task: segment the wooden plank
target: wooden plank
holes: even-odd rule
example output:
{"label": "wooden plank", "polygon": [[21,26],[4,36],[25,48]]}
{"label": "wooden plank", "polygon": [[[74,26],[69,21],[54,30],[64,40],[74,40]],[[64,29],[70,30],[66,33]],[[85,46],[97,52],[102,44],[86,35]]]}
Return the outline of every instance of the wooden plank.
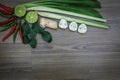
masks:
{"label": "wooden plank", "polygon": [[[58,29],[59,30],[45,29],[48,31],[52,34],[53,38],[53,42],[49,44],[45,42],[42,40],[40,35],[37,36],[38,44],[36,49],[32,49],[28,46],[30,45],[25,45],[21,44],[21,41],[18,35],[17,37],[16,44],[13,44],[12,37],[11,37],[7,40],[4,43],[0,41],[0,80],[120,80],[120,47],[119,49],[120,43],[120,34],[119,36],[120,30],[120,14],[119,16],[120,11],[119,9],[120,7],[119,2],[120,4],[120,0],[98,0],[100,1],[102,5],[102,9],[98,10],[100,11],[104,18],[108,20],[108,22],[104,24],[111,26],[111,30],[105,30],[92,27],[88,26],[88,32],[85,34],[80,34],[76,32],[71,32],[67,29],[68,30],[64,30]],[[9,6],[14,7],[19,4],[25,3],[26,2],[35,1],[33,0],[2,0],[0,3],[2,3]],[[8,32],[6,31],[7,32],[0,33],[0,39]],[[0,20],[4,20],[1,16]]]}

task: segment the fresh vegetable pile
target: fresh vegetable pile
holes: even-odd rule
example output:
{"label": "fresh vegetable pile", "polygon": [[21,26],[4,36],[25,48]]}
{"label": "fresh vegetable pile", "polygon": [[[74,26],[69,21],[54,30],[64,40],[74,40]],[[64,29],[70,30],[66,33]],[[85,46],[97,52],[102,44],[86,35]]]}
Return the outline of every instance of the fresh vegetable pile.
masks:
{"label": "fresh vegetable pile", "polygon": [[[69,26],[69,30],[72,31],[77,31],[80,33],[86,33],[87,29],[87,26],[91,26],[104,29],[109,29],[109,27],[103,24],[102,23],[106,22],[106,21],[99,13],[96,9],[102,8],[101,7],[100,2],[97,0],[38,0],[36,1],[27,3],[19,5],[14,8],[9,7],[2,4],[0,4],[0,16],[7,18],[7,20],[0,22],[0,32],[2,32],[8,30],[9,30],[7,34],[3,37],[2,41],[4,41],[10,37],[12,34],[13,36],[13,41],[15,44],[17,35],[19,33],[21,40],[24,44],[28,44],[33,48],[35,48],[37,46],[37,42],[36,38],[37,34],[40,34],[43,40],[44,40],[49,43],[52,41],[52,37],[50,33],[49,32],[45,30],[45,28],[49,28],[58,29],[58,25],[60,29],[67,29]],[[69,16],[75,16],[80,18],[81,19],[71,17],[67,17]],[[55,22],[57,21],[52,19],[56,19],[59,20],[59,23]],[[70,24],[67,23],[70,22]],[[91,20],[92,22],[89,21]],[[80,24],[79,26],[77,25]],[[101,21],[101,24],[100,23]]]}

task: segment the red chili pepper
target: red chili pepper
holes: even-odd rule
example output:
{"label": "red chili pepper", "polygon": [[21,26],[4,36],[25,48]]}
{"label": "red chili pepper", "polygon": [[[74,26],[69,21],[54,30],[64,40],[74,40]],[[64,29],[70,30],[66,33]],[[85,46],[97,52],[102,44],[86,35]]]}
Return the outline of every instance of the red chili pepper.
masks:
{"label": "red chili pepper", "polygon": [[22,43],[24,43],[23,33],[21,24],[19,28],[19,33]]}
{"label": "red chili pepper", "polygon": [[2,10],[0,10],[0,13],[5,14],[11,15],[12,13],[13,12]]}
{"label": "red chili pepper", "polygon": [[14,25],[8,33],[2,40],[3,42],[13,34],[16,28],[17,24],[14,24]]}
{"label": "red chili pepper", "polygon": [[10,18],[9,19],[2,22],[0,22],[0,25],[6,24],[16,19],[13,17],[12,17]]}
{"label": "red chili pepper", "polygon": [[0,4],[0,8],[1,8],[8,11],[12,12],[14,10],[10,7],[8,7],[4,5]]}

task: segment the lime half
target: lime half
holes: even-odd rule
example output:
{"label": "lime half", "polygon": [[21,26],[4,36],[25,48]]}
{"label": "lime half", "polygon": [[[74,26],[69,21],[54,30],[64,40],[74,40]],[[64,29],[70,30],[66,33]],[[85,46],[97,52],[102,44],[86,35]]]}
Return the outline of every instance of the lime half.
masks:
{"label": "lime half", "polygon": [[19,5],[15,7],[15,15],[19,17],[23,17],[26,13],[26,9],[23,5]]}
{"label": "lime half", "polygon": [[30,11],[32,12],[28,12],[26,16],[26,20],[30,23],[34,23],[38,21],[38,15],[36,11]]}

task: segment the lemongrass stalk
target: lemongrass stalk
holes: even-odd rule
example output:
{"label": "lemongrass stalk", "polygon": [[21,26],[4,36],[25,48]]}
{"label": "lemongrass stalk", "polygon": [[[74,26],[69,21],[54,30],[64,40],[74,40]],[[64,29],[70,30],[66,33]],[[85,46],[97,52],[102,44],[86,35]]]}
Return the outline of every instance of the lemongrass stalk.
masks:
{"label": "lemongrass stalk", "polygon": [[99,24],[86,21],[73,18],[68,17],[63,15],[53,13],[47,12],[38,12],[39,15],[45,17],[56,19],[66,19],[68,21],[73,21],[81,24],[85,24],[91,26],[97,27],[98,28],[109,29],[109,27],[104,25]]}
{"label": "lemongrass stalk", "polygon": [[99,18],[95,17],[82,14],[80,14],[68,11],[58,9],[54,8],[47,7],[43,6],[36,6],[38,7],[33,7],[27,8],[28,11],[31,10],[43,11],[50,12],[58,13],[63,14],[75,16],[84,18],[98,21],[105,22],[107,21],[104,19]]}

